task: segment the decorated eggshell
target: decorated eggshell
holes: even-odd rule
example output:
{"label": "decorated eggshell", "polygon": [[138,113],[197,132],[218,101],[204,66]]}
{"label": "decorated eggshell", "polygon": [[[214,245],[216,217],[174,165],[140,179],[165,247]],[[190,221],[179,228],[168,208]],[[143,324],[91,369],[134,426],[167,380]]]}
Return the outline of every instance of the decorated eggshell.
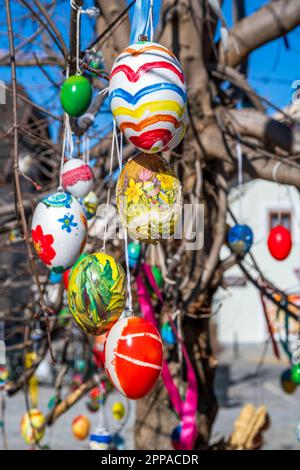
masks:
{"label": "decorated eggshell", "polygon": [[63,192],[57,192],[44,197],[38,204],[34,212],[32,221],[31,230],[33,244],[36,252],[39,257],[47,267],[55,272],[63,272],[73,265],[83,250],[85,245],[87,233],[87,221],[80,203],[70,194]]}
{"label": "decorated eggshell", "polygon": [[93,187],[94,181],[93,171],[89,165],[85,163],[81,159],[77,158],[72,158],[66,162],[63,166],[61,175],[63,188],[75,197],[80,198],[87,196]]}
{"label": "decorated eggshell", "polygon": [[27,444],[33,444],[40,441],[43,437],[45,432],[45,419],[43,414],[37,409],[34,408],[29,411],[29,413],[25,413],[21,420],[20,426],[21,428],[21,433],[22,437]]}
{"label": "decorated eggshell", "polygon": [[75,438],[79,440],[85,440],[89,434],[90,430],[90,422],[88,418],[87,417],[83,415],[78,415],[80,416],[75,417],[72,422],[72,432]]}
{"label": "decorated eggshell", "polygon": [[150,322],[138,317],[129,317],[120,320],[112,327],[107,336],[104,349],[105,363],[105,370],[112,384],[124,395],[130,399],[139,399],[148,394],[155,384],[161,372],[163,355],[161,338],[157,330]]}
{"label": "decorated eggshell", "polygon": [[96,214],[98,205],[99,203],[99,199],[95,192],[91,191],[80,201],[83,207],[86,216],[88,220],[92,219]]}
{"label": "decorated eggshell", "polygon": [[268,246],[270,253],[276,260],[281,261],[285,260],[289,255],[291,251],[292,247],[292,243],[291,232],[282,225],[278,225],[273,227],[270,232],[268,238]]}
{"label": "decorated eggshell", "polygon": [[185,80],[180,63],[168,49],[160,44],[152,42],[143,42],[131,45],[122,51],[114,63],[110,77],[109,93],[112,112],[120,129],[131,143],[142,151],[149,153],[155,153],[165,148],[170,142],[181,125],[185,111],[187,98]]}
{"label": "decorated eggshell", "polygon": [[172,150],[173,150],[180,144],[184,137],[185,136],[188,124],[188,114],[186,109],[185,115],[184,113],[183,119],[179,127],[177,128],[175,133],[173,137],[166,147],[161,150],[164,152]]}
{"label": "decorated eggshell", "polygon": [[110,432],[103,427],[99,425],[91,434],[89,438],[89,445],[92,451],[93,450],[107,450],[110,448],[112,441],[112,436]]}
{"label": "decorated eggshell", "polygon": [[134,239],[149,243],[156,243],[160,240],[167,239],[173,236],[181,213],[182,196],[181,193],[181,185],[175,173],[166,160],[157,155],[149,155],[141,154],[136,157],[129,160],[125,165],[118,180],[116,190],[117,207],[122,225],[127,229],[130,236]]}
{"label": "decorated eggshell", "polygon": [[113,418],[117,421],[119,421],[123,419],[125,415],[125,411],[126,412],[124,404],[121,402],[115,402],[113,405],[111,410]]}
{"label": "decorated eggshell", "polygon": [[230,228],[227,234],[227,240],[232,250],[236,255],[243,256],[248,253],[251,248],[253,241],[253,233],[251,228],[247,225],[237,224]]}
{"label": "decorated eggshell", "polygon": [[108,331],[117,320],[125,308],[126,298],[126,277],[122,266],[111,256],[104,253],[95,253],[86,256],[73,267],[69,281],[68,292],[68,300],[71,313],[78,327],[87,334],[100,335]]}

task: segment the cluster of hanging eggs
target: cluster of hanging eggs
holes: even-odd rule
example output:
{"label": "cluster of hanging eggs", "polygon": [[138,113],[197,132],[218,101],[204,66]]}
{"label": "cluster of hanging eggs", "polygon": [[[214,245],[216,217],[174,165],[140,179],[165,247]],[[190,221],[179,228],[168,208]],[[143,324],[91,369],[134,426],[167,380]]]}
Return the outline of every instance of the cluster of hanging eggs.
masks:
{"label": "cluster of hanging eggs", "polygon": [[183,137],[186,129],[186,107],[187,99],[185,78],[180,64],[172,52],[160,44],[147,41],[143,41],[131,45],[122,51],[115,61],[110,75],[109,94],[111,109],[118,126],[127,139],[137,148],[146,153],[156,153],[167,148],[175,148]]}
{"label": "cluster of hanging eggs", "polygon": [[180,218],[182,204],[181,185],[175,173],[167,161],[158,155],[149,155],[142,154],[130,159],[125,165],[119,177],[116,189],[116,199],[118,211],[122,225],[124,226],[132,238],[147,243],[156,243],[160,240],[168,239],[173,236]]}

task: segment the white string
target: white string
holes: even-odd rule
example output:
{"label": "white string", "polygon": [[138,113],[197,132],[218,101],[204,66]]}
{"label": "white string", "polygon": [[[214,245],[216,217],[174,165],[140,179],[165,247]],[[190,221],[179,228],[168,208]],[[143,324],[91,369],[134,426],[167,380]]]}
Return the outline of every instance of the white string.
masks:
{"label": "white string", "polygon": [[279,161],[274,165],[272,172],[272,178],[274,181],[274,182],[278,183],[278,225],[282,224],[281,223],[282,216],[281,205],[281,186],[277,178],[277,173],[279,168],[282,163],[283,162]]}
{"label": "white string", "polygon": [[242,195],[243,175],[243,158],[242,149],[239,141],[238,139],[236,145],[236,149],[238,164],[238,178],[239,198],[239,217],[241,223],[242,215]]}
{"label": "white string", "polygon": [[112,142],[110,160],[110,164],[108,182],[108,188],[106,205],[105,226],[104,237],[102,251],[104,251],[105,253],[106,243],[107,234],[108,222],[108,209],[110,198],[110,194],[111,190],[110,185],[111,173],[112,175],[113,160],[115,147],[116,137],[116,124],[114,119],[113,121],[113,131]]}
{"label": "white string", "polygon": [[59,179],[59,186],[58,191],[63,190],[62,183],[62,170],[63,170],[65,154],[68,147],[69,154],[68,158],[72,158],[74,149],[72,133],[69,117],[67,113],[65,113],[64,116],[64,126],[63,141],[62,148],[61,161]]}
{"label": "white string", "polygon": [[146,31],[147,33],[149,26],[150,28],[150,41],[153,42],[154,36],[153,16],[153,0],[151,0],[150,5],[149,15],[147,20]]}
{"label": "white string", "polygon": [[[125,256],[126,270],[127,280],[128,302],[128,306],[129,314],[130,316],[133,312],[133,303],[132,299],[131,282],[131,276],[129,263],[128,246],[128,233],[126,229],[124,229],[124,234]],[[122,169],[123,159],[123,135],[121,131],[120,136],[120,144],[119,144],[117,139],[116,138],[117,146],[117,153],[119,165],[119,169],[121,173]],[[116,122],[114,125],[115,125],[116,128]]]}
{"label": "white string", "polygon": [[80,46],[80,31],[81,13],[81,9],[80,7],[77,11],[77,16],[76,35],[76,74],[79,75],[81,74],[81,70],[79,64]]}

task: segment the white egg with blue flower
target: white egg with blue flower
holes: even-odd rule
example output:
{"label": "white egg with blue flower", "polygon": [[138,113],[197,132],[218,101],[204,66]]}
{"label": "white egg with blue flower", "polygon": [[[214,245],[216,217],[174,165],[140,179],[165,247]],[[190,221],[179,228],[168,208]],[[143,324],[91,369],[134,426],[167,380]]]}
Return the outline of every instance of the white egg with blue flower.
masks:
{"label": "white egg with blue flower", "polygon": [[36,253],[45,265],[54,272],[59,273],[63,272],[72,266],[76,261],[84,249],[87,233],[87,221],[82,207],[75,197],[65,192],[59,191],[42,198],[36,207],[33,216],[31,228],[32,240]]}

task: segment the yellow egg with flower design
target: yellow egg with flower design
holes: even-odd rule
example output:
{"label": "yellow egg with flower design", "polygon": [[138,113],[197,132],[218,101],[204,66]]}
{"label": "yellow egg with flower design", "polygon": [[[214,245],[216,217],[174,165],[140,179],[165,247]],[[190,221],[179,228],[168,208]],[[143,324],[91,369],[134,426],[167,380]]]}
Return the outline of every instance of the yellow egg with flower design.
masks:
{"label": "yellow egg with flower design", "polygon": [[124,167],[117,182],[116,195],[118,211],[122,225],[127,229],[130,236],[134,239],[149,243],[153,243],[170,238],[174,235],[181,213],[182,201],[182,193],[180,181],[175,173],[167,161],[158,155],[149,155],[141,154],[127,161]]}

